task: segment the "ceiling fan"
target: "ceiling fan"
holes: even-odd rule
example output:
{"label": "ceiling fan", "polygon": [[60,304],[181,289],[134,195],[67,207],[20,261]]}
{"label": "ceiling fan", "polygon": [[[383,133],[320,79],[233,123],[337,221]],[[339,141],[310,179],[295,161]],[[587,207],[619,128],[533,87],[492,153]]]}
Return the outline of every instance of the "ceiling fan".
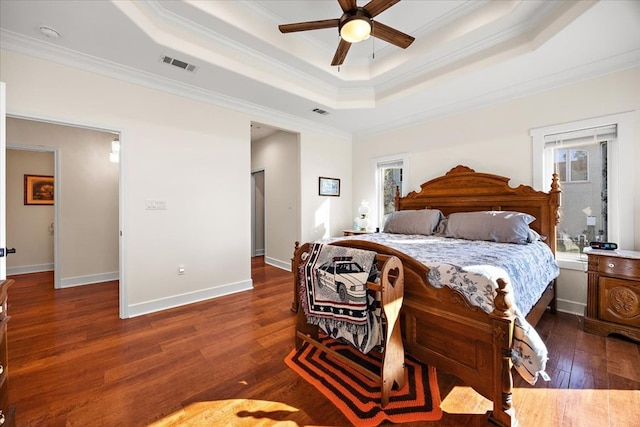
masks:
{"label": "ceiling fan", "polygon": [[363,7],[358,7],[355,0],[337,0],[344,14],[339,18],[279,25],[279,30],[283,33],[304,31],[337,27],[341,38],[331,64],[333,66],[338,66],[343,63],[352,43],[356,43],[368,39],[370,35],[402,48],[406,49],[416,38],[373,20],[374,17],[386,10],[401,0],[372,0]]}

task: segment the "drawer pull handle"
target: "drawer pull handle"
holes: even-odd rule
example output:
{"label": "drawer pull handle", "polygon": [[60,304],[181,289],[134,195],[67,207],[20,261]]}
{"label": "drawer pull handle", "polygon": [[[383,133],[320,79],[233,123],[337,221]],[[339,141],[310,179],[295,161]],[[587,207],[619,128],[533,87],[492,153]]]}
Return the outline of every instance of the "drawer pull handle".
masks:
{"label": "drawer pull handle", "polygon": [[610,268],[614,268],[615,266],[615,264],[613,263],[609,263],[608,266]]}
{"label": "drawer pull handle", "polygon": [[[4,372],[4,367],[1,363],[0,365],[0,374],[1,376]],[[0,416],[1,414],[1,409],[0,411]]]}
{"label": "drawer pull handle", "polygon": [[5,416],[0,409],[0,425],[4,425],[5,421]]}

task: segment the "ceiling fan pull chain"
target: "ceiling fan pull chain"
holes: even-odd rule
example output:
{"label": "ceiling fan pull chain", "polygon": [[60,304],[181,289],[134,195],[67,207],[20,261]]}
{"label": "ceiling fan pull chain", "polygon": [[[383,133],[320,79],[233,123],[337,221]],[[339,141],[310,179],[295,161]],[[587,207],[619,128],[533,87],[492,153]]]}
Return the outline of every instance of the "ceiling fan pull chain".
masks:
{"label": "ceiling fan pull chain", "polygon": [[[375,60],[375,37],[372,37],[372,60]],[[375,34],[375,21],[373,21],[371,22],[372,30],[372,34]]]}

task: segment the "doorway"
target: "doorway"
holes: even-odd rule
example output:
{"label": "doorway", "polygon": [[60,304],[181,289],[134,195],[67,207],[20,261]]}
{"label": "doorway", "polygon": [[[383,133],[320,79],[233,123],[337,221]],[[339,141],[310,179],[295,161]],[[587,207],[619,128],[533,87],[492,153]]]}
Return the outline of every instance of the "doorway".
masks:
{"label": "doorway", "polygon": [[7,244],[17,251],[7,258],[7,275],[13,275],[54,270],[55,279],[55,208],[53,201],[33,199],[25,193],[29,184],[38,185],[41,180],[48,180],[52,177],[55,184],[56,149],[48,147],[16,148],[9,145],[6,150],[6,210]]}
{"label": "doorway", "polygon": [[[50,151],[55,152],[54,193],[54,217],[52,231],[54,246],[54,288],[61,288],[85,285],[120,279],[120,170],[119,163],[111,161],[112,142],[120,137],[118,133],[94,128],[15,117],[6,117],[7,148],[15,150]],[[36,210],[42,206],[24,206],[20,195],[24,189],[21,181],[15,184],[17,195],[11,203]],[[7,226],[9,235],[14,228],[9,216]],[[123,285],[121,281],[120,286],[120,299],[122,303]],[[24,252],[20,247],[9,242],[20,253]],[[27,266],[35,263],[31,260],[23,261]]]}
{"label": "doorway", "polygon": [[260,256],[264,256],[265,252],[265,226],[266,222],[265,217],[265,174],[264,170],[260,170],[252,172],[251,177],[251,201],[252,205],[251,210],[252,214],[251,219],[252,228],[251,232],[252,240],[252,257]]}
{"label": "doorway", "polygon": [[[253,122],[251,126],[251,173],[263,171],[263,193],[264,219],[264,257],[265,263],[289,270],[291,266],[291,251],[295,242],[299,240],[300,216],[300,139],[299,134]],[[254,191],[253,178],[251,184],[251,191]]]}

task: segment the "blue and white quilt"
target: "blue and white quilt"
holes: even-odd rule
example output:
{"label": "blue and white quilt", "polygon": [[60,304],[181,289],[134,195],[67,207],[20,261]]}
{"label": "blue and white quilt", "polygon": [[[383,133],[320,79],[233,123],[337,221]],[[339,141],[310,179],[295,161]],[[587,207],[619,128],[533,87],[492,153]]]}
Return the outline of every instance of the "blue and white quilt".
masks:
{"label": "blue and white quilt", "polygon": [[471,304],[479,307],[489,314],[493,309],[493,300],[496,294],[496,282],[498,278],[508,279],[512,283],[516,305],[522,313],[527,314],[538,300],[547,286],[559,273],[559,268],[548,245],[540,241],[524,245],[459,239],[433,236],[392,234],[388,233],[373,233],[369,234],[331,239],[332,241],[350,239],[372,241],[392,248],[404,253],[428,266],[430,270],[428,280],[435,287],[449,286],[465,295]]}

